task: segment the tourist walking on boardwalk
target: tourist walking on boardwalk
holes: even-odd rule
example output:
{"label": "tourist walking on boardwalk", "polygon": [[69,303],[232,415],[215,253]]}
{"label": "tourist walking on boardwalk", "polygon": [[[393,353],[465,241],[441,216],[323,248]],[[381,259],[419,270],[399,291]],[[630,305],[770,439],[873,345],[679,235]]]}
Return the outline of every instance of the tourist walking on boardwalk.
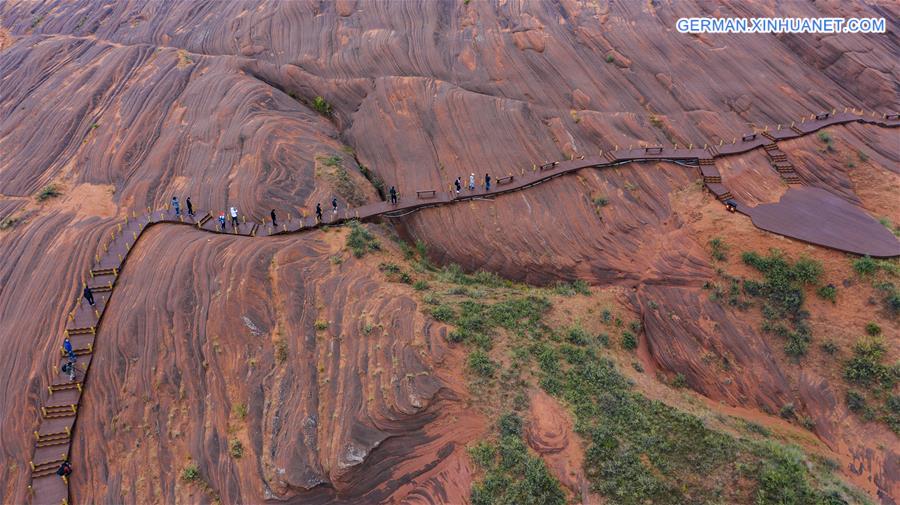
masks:
{"label": "tourist walking on boardwalk", "polygon": [[397,192],[394,186],[391,186],[389,191],[390,195],[390,200],[393,205],[397,205]]}
{"label": "tourist walking on boardwalk", "polygon": [[173,196],[172,201],[172,207],[174,208],[176,216],[180,216],[180,206],[177,197]]}
{"label": "tourist walking on boardwalk", "polygon": [[90,287],[86,285],[85,286],[83,291],[83,295],[90,305],[94,307],[95,303],[92,291]]}
{"label": "tourist walking on boardwalk", "polygon": [[271,213],[270,213],[273,225],[273,227],[277,227],[277,219],[275,209],[272,209]]}
{"label": "tourist walking on boardwalk", "polygon": [[72,468],[69,462],[66,459],[60,466],[56,473],[58,475],[65,478],[69,476],[72,472]]}
{"label": "tourist walking on boardwalk", "polygon": [[186,202],[187,211],[188,215],[193,217],[194,215],[192,204],[190,197],[187,197]]}
{"label": "tourist walking on boardwalk", "polygon": [[218,219],[221,227],[222,231],[225,231],[226,221],[226,217],[224,212],[220,214]]}
{"label": "tourist walking on boardwalk", "polygon": [[336,197],[333,197],[331,202],[332,204],[333,209],[333,213],[336,214],[337,212],[338,201],[337,201]]}
{"label": "tourist walking on boardwalk", "polygon": [[321,203],[317,203],[315,213],[316,211],[316,218],[317,222],[321,222],[322,220],[322,210],[320,204]]}
{"label": "tourist walking on boardwalk", "polygon": [[239,224],[238,219],[238,212],[236,208],[232,206],[231,208],[230,206],[231,223],[234,229],[237,230]]}
{"label": "tourist walking on boardwalk", "polygon": [[470,191],[474,191],[475,187],[475,177],[473,172],[470,176],[469,181],[469,189]]}
{"label": "tourist walking on boardwalk", "polygon": [[459,194],[461,190],[461,178],[459,177],[457,177],[454,183],[455,185],[456,193]]}
{"label": "tourist walking on boardwalk", "polygon": [[486,172],[485,177],[485,189],[486,191],[490,191],[491,177]]}
{"label": "tourist walking on boardwalk", "polygon": [[74,357],[74,353],[73,348],[71,342],[68,337],[64,337],[63,349],[69,359],[70,363],[74,361],[72,358]]}
{"label": "tourist walking on boardwalk", "polygon": [[70,360],[63,364],[61,368],[62,373],[68,375],[69,381],[74,382],[76,374],[76,369],[73,361]]}

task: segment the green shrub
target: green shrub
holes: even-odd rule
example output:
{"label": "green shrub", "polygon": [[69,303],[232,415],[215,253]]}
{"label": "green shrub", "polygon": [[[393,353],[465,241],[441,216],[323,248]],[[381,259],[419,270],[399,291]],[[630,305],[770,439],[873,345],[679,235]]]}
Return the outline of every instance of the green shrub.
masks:
{"label": "green shrub", "polygon": [[313,109],[319,113],[326,116],[331,116],[333,112],[333,109],[331,104],[327,102],[324,98],[320,96],[316,96],[313,101],[312,104]]}
{"label": "green shrub", "polygon": [[468,448],[468,453],[470,457],[477,466],[483,469],[488,469],[496,459],[496,448],[491,444],[485,441],[481,441],[475,445]]}
{"label": "green shrub", "polygon": [[194,463],[189,463],[182,471],[181,476],[182,480],[186,482],[194,482],[200,480],[201,476],[198,466]]}
{"label": "green shrub", "polygon": [[426,281],[422,280],[418,280],[413,283],[413,288],[418,291],[423,291],[429,288],[429,284]]}
{"label": "green shrub", "polygon": [[683,388],[688,386],[686,378],[684,374],[679,372],[673,379],[671,385],[676,388]]}
{"label": "green shrub", "polygon": [[878,338],[860,339],[853,347],[854,356],[849,359],[844,367],[844,377],[850,382],[866,386],[881,384],[890,388],[896,380],[894,371],[881,363],[887,352],[882,341]]}
{"label": "green shrub", "polygon": [[610,347],[610,338],[608,334],[604,333],[601,333],[596,336],[597,343],[603,347],[608,348]]}
{"label": "green shrub", "polygon": [[865,329],[866,333],[871,336],[877,336],[881,334],[881,327],[877,324],[873,322],[866,323]]}
{"label": "green shrub", "polygon": [[576,345],[582,346],[586,345],[590,343],[590,339],[589,335],[582,327],[578,326],[572,326],[567,333],[567,337],[569,342]]}
{"label": "green shrub", "polygon": [[635,350],[638,346],[638,339],[631,331],[626,330],[622,332],[621,339],[621,344],[624,349],[629,350]]}
{"label": "green shrub", "polygon": [[605,61],[608,63],[612,63],[616,60],[614,60],[614,56],[612,54],[608,54],[605,58]]}
{"label": "green shrub", "polygon": [[572,286],[571,284],[564,282],[560,281],[553,285],[553,292],[558,295],[568,297],[574,296],[577,292]]}
{"label": "green shrub", "polygon": [[823,272],[822,263],[808,258],[802,257],[792,264],[786,259],[781,251],[773,248],[766,257],[754,252],[743,252],[742,257],[743,262],[761,272],[765,278],[762,282],[750,280],[743,280],[743,292],[750,296],[763,298],[762,312],[764,321],[762,330],[774,333],[786,339],[785,352],[795,358],[805,355],[812,336],[806,320],[810,315],[803,308],[805,299],[802,287],[806,284],[817,284]]}
{"label": "green shrub", "polygon": [[18,223],[20,219],[13,217],[7,217],[0,221],[0,230],[4,230],[14,228]]}
{"label": "green shrub", "polygon": [[829,284],[821,286],[817,289],[817,294],[820,298],[831,301],[832,303],[836,303],[836,293],[837,291],[834,285]]}
{"label": "green shrub", "polygon": [[598,207],[604,207],[608,205],[609,201],[606,197],[595,197],[593,200],[594,205]]}
{"label": "green shrub", "polygon": [[59,197],[62,194],[56,185],[51,184],[45,186],[40,190],[36,196],[36,200],[39,202],[43,202],[51,198]]}
{"label": "green shrub", "polygon": [[350,232],[347,236],[346,244],[356,258],[360,258],[365,255],[368,251],[373,251],[380,250],[380,244],[376,238],[356,220],[349,222]]}
{"label": "green shrub", "polygon": [[830,340],[821,343],[820,348],[828,354],[833,355],[837,353],[839,349],[836,343]]}
{"label": "green shrub", "polygon": [[787,403],[782,406],[779,412],[780,416],[785,419],[793,419],[796,415],[795,411],[795,407],[793,403]]}
{"label": "green shrub", "polygon": [[830,133],[826,131],[820,131],[817,135],[820,140],[825,143],[827,151],[834,151],[833,139]]}
{"label": "green shrub", "polygon": [[399,276],[399,280],[401,283],[408,284],[412,284],[413,282],[412,277],[406,272],[401,272]]}
{"label": "green shrub", "polygon": [[446,304],[442,304],[432,308],[430,312],[432,317],[438,321],[445,322],[451,322],[456,316],[456,314],[452,307]]}
{"label": "green shrub", "polygon": [[240,440],[236,439],[232,439],[229,444],[229,452],[231,456],[236,459],[240,459],[243,455],[243,446]]}
{"label": "green shrub", "polygon": [[501,436],[513,435],[519,437],[522,435],[522,420],[516,413],[506,413],[500,417],[498,425]]}
{"label": "green shrub", "polygon": [[857,391],[852,390],[848,390],[845,397],[846,402],[849,410],[858,413],[863,412],[866,408],[866,401],[864,396]]}
{"label": "green shrub", "polygon": [[865,162],[869,161],[869,156],[864,152],[860,150],[857,150],[857,155],[860,161]]}
{"label": "green shrub", "polygon": [[722,238],[718,237],[714,237],[709,241],[710,251],[711,256],[717,261],[725,261],[727,258],[727,253],[729,248]]}
{"label": "green shrub", "polygon": [[379,265],[379,270],[387,274],[398,274],[401,270],[400,266],[394,263],[386,262]]}
{"label": "green shrub", "polygon": [[316,320],[314,324],[316,330],[321,331],[326,330],[328,327],[328,322],[323,320]]}
{"label": "green shrub", "polygon": [[852,264],[853,268],[859,275],[866,276],[872,275],[878,271],[878,264],[875,260],[868,256],[865,256],[854,260]]}
{"label": "green shrub", "polygon": [[467,365],[470,371],[478,375],[486,378],[493,377],[498,366],[484,351],[477,349],[470,353],[467,360]]}
{"label": "green shrub", "polygon": [[756,500],[757,505],[784,505],[793,504],[800,505],[816,503],[815,495],[811,489],[806,476],[808,471],[804,463],[802,455],[796,448],[770,444],[769,446],[770,459],[762,465],[758,475],[758,486]]}

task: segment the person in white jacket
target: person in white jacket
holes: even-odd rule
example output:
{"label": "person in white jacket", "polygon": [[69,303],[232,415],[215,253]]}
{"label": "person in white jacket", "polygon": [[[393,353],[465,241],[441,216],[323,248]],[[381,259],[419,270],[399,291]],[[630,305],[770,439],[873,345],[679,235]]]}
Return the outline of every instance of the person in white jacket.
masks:
{"label": "person in white jacket", "polygon": [[238,222],[238,212],[236,208],[236,207],[231,206],[233,207],[230,207],[230,213],[232,226],[236,229],[237,229],[239,223]]}

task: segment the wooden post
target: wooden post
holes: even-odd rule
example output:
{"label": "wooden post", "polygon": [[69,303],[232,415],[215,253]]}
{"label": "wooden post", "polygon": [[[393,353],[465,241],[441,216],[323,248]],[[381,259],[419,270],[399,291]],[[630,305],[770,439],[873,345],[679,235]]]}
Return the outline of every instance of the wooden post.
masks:
{"label": "wooden post", "polygon": [[693,145],[692,142],[690,145],[689,143],[688,149],[691,150]]}
{"label": "wooden post", "polygon": [[780,131],[782,126],[783,125],[779,124],[777,126],[777,131]]}
{"label": "wooden post", "polygon": [[737,137],[733,138],[733,142],[731,143],[736,144],[736,138]]}
{"label": "wooden post", "polygon": [[723,138],[722,140],[721,138],[720,141],[719,146],[722,146],[724,142]]}

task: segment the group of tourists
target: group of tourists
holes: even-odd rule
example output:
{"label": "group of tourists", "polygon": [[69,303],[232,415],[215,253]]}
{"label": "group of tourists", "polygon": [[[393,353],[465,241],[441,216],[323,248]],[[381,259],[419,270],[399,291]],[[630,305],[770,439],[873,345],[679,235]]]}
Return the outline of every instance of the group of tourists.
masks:
{"label": "group of tourists", "polygon": [[[221,230],[226,231],[226,223],[230,220],[231,227],[236,231],[240,225],[238,209],[232,205],[228,210],[219,214],[218,221]],[[396,187],[392,185],[389,190],[389,202],[393,205],[398,205],[399,195]],[[176,216],[181,217],[181,206],[177,196],[172,196],[171,206]],[[316,202],[315,215],[317,224],[323,222],[323,212],[321,203]],[[473,192],[476,188],[476,181],[475,174],[471,173],[468,180],[468,190]],[[486,191],[490,191],[492,179],[489,174],[485,174],[482,185]],[[190,196],[185,201],[188,216],[194,217],[194,211]],[[456,194],[460,194],[464,180],[458,176],[454,182]],[[270,216],[273,227],[278,227],[276,209],[271,209]],[[338,211],[338,200],[336,196],[331,199],[332,212],[335,216]],[[85,287],[85,296],[93,306],[93,299],[90,295],[89,288]]]}
{"label": "group of tourists", "polygon": [[[476,188],[476,178],[474,173],[471,173],[468,180],[468,190],[473,192]],[[490,175],[486,173],[483,180],[483,186],[485,189],[485,191],[490,191],[491,183],[491,179]],[[462,187],[463,181],[461,177],[457,177],[454,183],[456,194],[460,194]]]}

